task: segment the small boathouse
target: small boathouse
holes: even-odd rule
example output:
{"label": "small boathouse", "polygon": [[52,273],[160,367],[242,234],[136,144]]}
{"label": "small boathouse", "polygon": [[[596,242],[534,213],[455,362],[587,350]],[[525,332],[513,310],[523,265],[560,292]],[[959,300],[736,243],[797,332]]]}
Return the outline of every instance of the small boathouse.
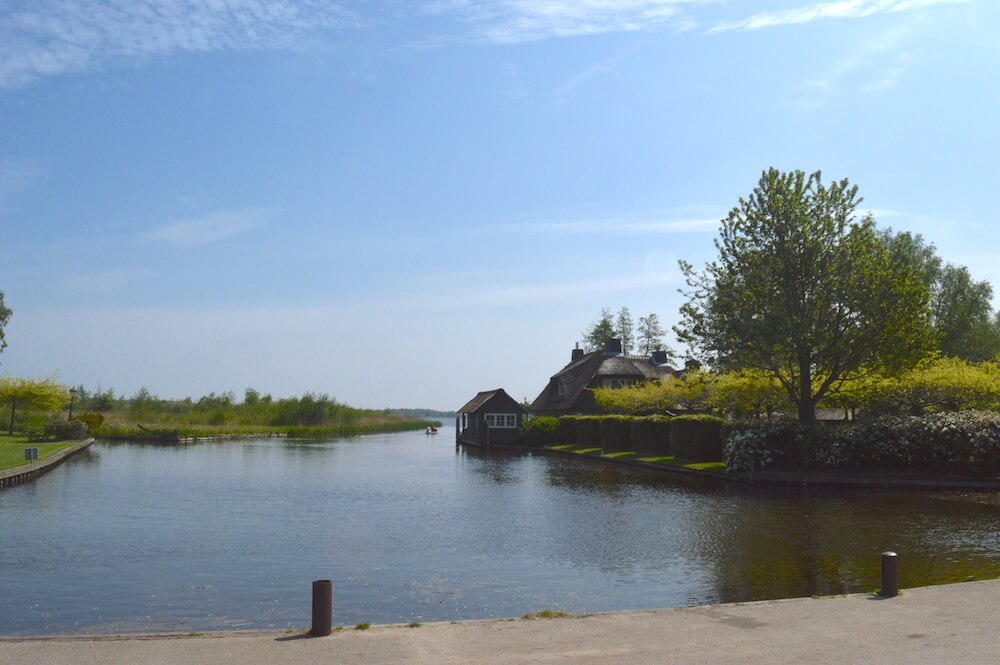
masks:
{"label": "small boathouse", "polygon": [[512,398],[502,389],[480,392],[459,410],[456,421],[456,439],[458,443],[483,446],[498,445],[506,446],[517,445],[521,443],[519,428],[525,416],[525,410],[522,405]]}

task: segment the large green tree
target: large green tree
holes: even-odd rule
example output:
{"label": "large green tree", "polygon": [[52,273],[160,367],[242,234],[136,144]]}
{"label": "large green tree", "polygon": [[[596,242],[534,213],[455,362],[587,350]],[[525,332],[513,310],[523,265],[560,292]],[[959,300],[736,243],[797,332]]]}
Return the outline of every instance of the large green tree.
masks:
{"label": "large green tree", "polygon": [[42,379],[35,379],[8,377],[0,377],[0,401],[10,408],[8,434],[12,435],[14,430],[15,416],[17,410],[53,411],[61,408],[69,402],[70,396],[66,388],[50,378]]}
{"label": "large green tree", "polygon": [[7,346],[4,331],[12,313],[12,311],[4,305],[4,293],[0,290],[0,353]]}
{"label": "large green tree", "polygon": [[759,369],[774,375],[797,407],[800,422],[813,424],[818,400],[867,371],[898,371],[915,363],[932,346],[927,288],[915,271],[894,260],[886,244],[881,241],[870,216],[857,219],[856,210],[861,201],[857,187],[844,180],[824,185],[819,171],[809,175],[799,171],[787,173],[772,168],[763,173],[754,191],[723,219],[719,237],[715,242],[719,257],[698,273],[690,264],[680,262],[689,286],[689,300],[681,309],[681,321],[675,328],[679,338],[718,367],[728,369]]}

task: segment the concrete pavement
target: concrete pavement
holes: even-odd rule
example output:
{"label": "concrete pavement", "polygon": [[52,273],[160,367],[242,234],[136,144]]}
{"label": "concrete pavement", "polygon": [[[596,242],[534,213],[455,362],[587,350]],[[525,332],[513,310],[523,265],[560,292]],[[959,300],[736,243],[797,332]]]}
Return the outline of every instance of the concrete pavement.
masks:
{"label": "concrete pavement", "polygon": [[862,595],[770,601],[691,608],[611,613],[578,618],[494,620],[432,623],[412,628],[404,626],[376,626],[364,632],[349,628],[320,639],[280,633],[219,633],[202,636],[125,636],[13,639],[0,639],[0,665],[159,665],[187,663],[231,665],[329,665],[450,664],[505,665],[525,663],[621,664],[693,664],[752,663],[838,665],[905,663],[914,665],[952,663],[971,665],[1000,663],[1000,580],[903,590],[895,599],[874,599]]}

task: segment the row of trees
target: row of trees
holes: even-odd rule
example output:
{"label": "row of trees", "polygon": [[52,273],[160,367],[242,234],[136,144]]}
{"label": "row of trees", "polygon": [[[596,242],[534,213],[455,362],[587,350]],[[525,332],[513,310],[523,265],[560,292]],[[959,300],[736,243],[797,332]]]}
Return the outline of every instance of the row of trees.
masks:
{"label": "row of trees", "polygon": [[628,308],[623,306],[614,316],[609,308],[602,308],[598,319],[586,330],[582,334],[585,351],[603,350],[610,339],[620,339],[623,353],[629,354],[634,351],[642,355],[648,355],[657,349],[667,351],[669,357],[674,358],[674,352],[664,345],[663,339],[665,332],[655,312],[639,318],[637,327]]}
{"label": "row of trees", "polygon": [[975,361],[994,357],[1000,350],[1000,329],[990,307],[990,284],[973,280],[965,268],[941,263],[934,248],[917,235],[878,230],[870,214],[858,218],[858,187],[845,180],[824,184],[819,171],[809,175],[799,171],[784,173],[772,168],[762,174],[755,190],[723,219],[716,247],[719,256],[700,271],[681,261],[689,289],[675,333],[702,361],[719,372],[762,376],[777,382],[805,425],[814,422],[817,405],[857,392],[860,385],[899,375],[918,366],[934,351],[963,360]]}

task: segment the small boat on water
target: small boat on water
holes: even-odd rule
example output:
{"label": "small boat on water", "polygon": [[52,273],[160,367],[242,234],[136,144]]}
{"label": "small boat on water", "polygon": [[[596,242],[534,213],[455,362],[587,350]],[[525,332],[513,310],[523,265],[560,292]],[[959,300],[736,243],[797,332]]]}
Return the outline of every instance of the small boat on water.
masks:
{"label": "small boat on water", "polygon": [[436,434],[438,433],[438,429],[437,428],[432,426],[428,426],[425,431],[425,434],[430,435]]}

